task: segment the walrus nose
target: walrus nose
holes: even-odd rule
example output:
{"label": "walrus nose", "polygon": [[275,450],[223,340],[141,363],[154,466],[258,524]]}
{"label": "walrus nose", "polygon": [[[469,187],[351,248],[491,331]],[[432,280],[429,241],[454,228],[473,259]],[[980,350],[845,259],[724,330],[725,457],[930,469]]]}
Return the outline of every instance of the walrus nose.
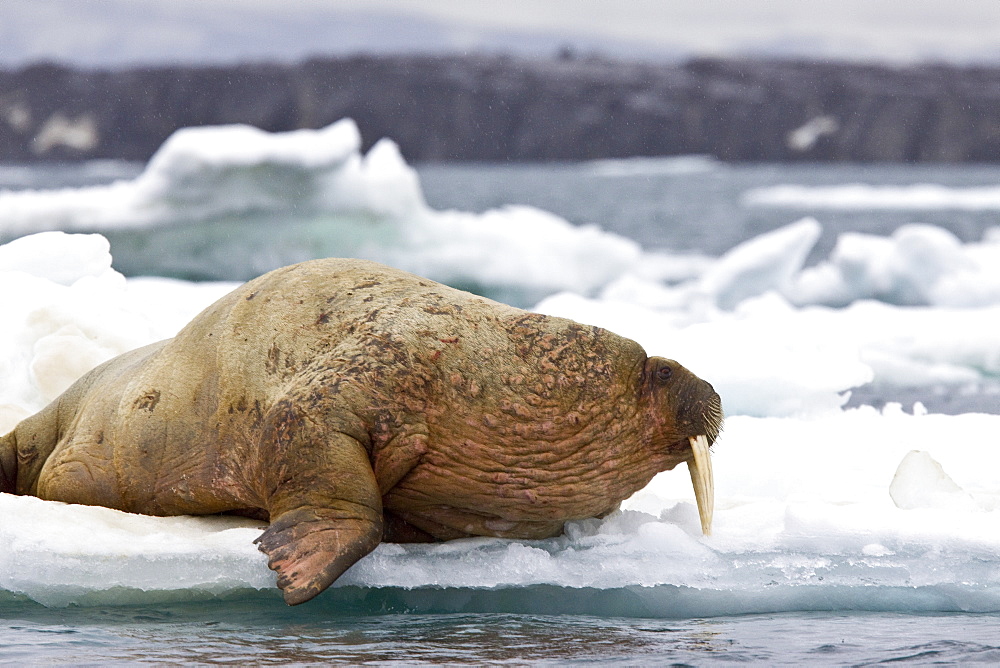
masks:
{"label": "walrus nose", "polygon": [[690,437],[701,435],[705,435],[709,446],[713,444],[721,431],[724,417],[721,405],[721,399],[710,383],[691,375],[691,385],[683,394],[689,398],[679,409],[677,423],[682,433]]}

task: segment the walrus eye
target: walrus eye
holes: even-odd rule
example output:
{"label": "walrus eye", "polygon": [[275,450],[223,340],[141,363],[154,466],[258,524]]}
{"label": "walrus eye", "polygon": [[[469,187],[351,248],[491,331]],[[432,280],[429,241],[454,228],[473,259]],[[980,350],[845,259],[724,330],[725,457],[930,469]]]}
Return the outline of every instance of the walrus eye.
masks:
{"label": "walrus eye", "polygon": [[661,382],[664,382],[670,379],[673,371],[671,367],[666,365],[664,365],[657,368],[656,372],[656,379]]}

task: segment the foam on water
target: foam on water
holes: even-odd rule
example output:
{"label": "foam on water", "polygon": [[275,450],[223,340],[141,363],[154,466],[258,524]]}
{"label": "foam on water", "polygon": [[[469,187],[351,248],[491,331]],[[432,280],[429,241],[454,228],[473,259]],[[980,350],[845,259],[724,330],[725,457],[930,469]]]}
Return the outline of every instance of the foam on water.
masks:
{"label": "foam on water", "polygon": [[[340,152],[298,138],[268,149],[245,149],[214,160],[202,152],[202,139],[222,156],[233,142],[230,129],[178,138],[137,180],[111,187],[174,194],[193,193],[170,212],[211,210],[195,181],[208,173],[238,201],[247,164],[285,165],[290,181],[327,170],[308,200],[388,218],[404,235],[377,245],[373,255],[439,278],[488,284],[512,280],[562,291],[537,304],[537,310],[603,326],[641,342],[648,352],[677,359],[717,387],[730,418],[714,449],[717,497],[713,536],[702,537],[687,471],[664,472],[607,518],[570,523],[564,536],[544,541],[466,540],[434,545],[383,545],[341,577],[328,600],[397,600],[416,610],[506,609],[674,616],[827,609],[1000,611],[1000,415],[906,413],[899,407],[842,409],[849,391],[865,383],[955,388],[1000,378],[1000,348],[995,333],[1000,317],[1000,239],[964,244],[936,228],[910,226],[889,237],[845,234],[831,256],[814,267],[803,266],[821,225],[810,218],[750,241],[717,259],[651,254],[596,229],[580,229],[536,209],[513,208],[481,215],[432,211],[422,204],[419,186],[391,143],[360,156],[352,125],[327,130]],[[201,599],[273,591],[273,575],[252,543],[260,524],[225,518],[154,518],[0,494],[0,599],[25,598],[52,606]],[[41,408],[87,369],[121,352],[172,335],[199,311],[234,286],[149,278],[127,279],[113,269],[107,241],[101,236],[45,231],[0,246],[0,433]],[[57,211],[67,197],[84,198],[61,209],[71,218],[97,190],[34,194],[36,210]],[[0,210],[12,210],[10,195],[3,195]]]}
{"label": "foam on water", "polygon": [[619,159],[598,159],[584,163],[584,168],[592,173],[609,178],[616,178],[655,175],[699,174],[709,172],[717,168],[720,163],[712,156],[704,155],[686,155],[666,157],[634,157]]}
{"label": "foam on water", "polygon": [[882,209],[923,211],[930,210],[968,210],[975,211],[1000,209],[1000,186],[955,188],[934,184],[917,184],[902,186],[879,186],[864,184],[848,184],[832,186],[779,185],[749,190],[743,197],[744,202],[751,206],[856,210],[866,209],[875,210]]}

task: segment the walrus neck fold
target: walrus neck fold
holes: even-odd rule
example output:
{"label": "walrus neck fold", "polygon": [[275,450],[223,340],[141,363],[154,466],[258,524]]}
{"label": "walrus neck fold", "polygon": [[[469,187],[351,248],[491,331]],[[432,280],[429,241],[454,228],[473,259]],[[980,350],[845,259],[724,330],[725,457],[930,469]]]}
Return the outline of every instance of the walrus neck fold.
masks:
{"label": "walrus neck fold", "polygon": [[13,430],[5,436],[0,437],[0,492],[7,493],[15,493],[16,489],[17,475],[17,456],[15,431]]}

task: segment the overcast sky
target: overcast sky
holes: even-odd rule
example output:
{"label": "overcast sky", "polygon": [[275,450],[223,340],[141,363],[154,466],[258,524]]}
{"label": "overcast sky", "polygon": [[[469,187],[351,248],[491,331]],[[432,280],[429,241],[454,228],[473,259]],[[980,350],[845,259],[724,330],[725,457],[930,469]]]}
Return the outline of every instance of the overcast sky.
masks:
{"label": "overcast sky", "polygon": [[298,60],[310,56],[358,53],[419,52],[462,53],[482,51],[549,56],[565,45],[580,54],[651,60],[673,59],[699,55],[772,55],[903,62],[935,60],[1000,63],[1000,0],[508,0],[488,2],[484,0],[0,0],[0,65],[19,65],[43,59],[94,66],[152,63],[232,62],[242,60]]}

